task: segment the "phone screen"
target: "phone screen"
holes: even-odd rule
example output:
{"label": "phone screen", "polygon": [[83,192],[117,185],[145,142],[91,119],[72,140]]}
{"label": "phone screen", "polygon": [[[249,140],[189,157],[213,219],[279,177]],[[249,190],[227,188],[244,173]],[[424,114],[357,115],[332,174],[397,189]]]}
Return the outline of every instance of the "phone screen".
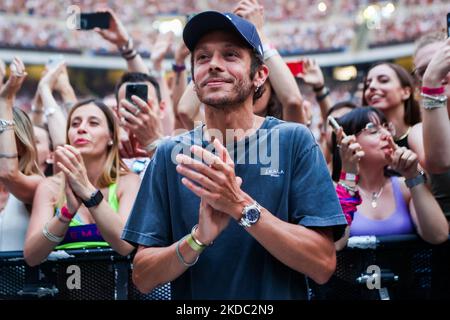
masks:
{"label": "phone screen", "polygon": [[134,104],[134,101],[130,98],[134,95],[137,96],[144,101],[147,102],[148,98],[148,88],[147,84],[137,83],[131,83],[126,85],[126,100]]}
{"label": "phone screen", "polygon": [[110,24],[110,17],[111,17],[109,12],[97,12],[93,13],[81,13],[80,16],[79,23],[80,21],[79,29],[84,30],[89,30],[93,29],[97,27],[101,29],[108,29]]}
{"label": "phone screen", "polygon": [[[338,129],[341,128],[337,121],[336,121],[334,117],[330,116],[329,115],[327,119],[328,121],[328,122],[331,126],[334,132],[337,133]],[[346,138],[346,135],[344,131],[343,134],[342,132],[344,138],[345,136]]]}
{"label": "phone screen", "polygon": [[298,61],[296,62],[287,62],[287,64],[291,72],[294,76],[298,76],[299,74],[303,74],[303,61]]}

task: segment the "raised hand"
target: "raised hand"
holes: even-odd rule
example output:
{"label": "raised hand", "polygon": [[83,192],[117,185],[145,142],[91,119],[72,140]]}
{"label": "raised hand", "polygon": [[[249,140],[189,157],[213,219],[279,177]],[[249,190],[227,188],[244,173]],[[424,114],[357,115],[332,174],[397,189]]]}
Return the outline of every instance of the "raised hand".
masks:
{"label": "raised hand", "polygon": [[119,116],[123,119],[120,124],[126,129],[133,133],[140,145],[144,147],[163,136],[161,118],[154,109],[157,105],[151,98],[146,102],[133,94],[132,98],[135,104],[135,106],[125,99],[120,100]]}
{"label": "raised hand", "polygon": [[180,41],[179,45],[178,46],[175,51],[174,58],[175,58],[175,62],[177,65],[181,65],[184,64],[186,58],[189,56],[190,52],[188,48],[186,46],[184,42],[185,41]]}
{"label": "raised hand", "polygon": [[405,147],[400,147],[394,143],[393,138],[389,137],[389,142],[394,152],[390,156],[390,165],[392,169],[398,172],[407,179],[416,177],[419,171],[419,167],[418,165],[419,161],[417,156],[414,152],[410,150]]}
{"label": "raised hand", "polygon": [[337,144],[339,148],[339,151],[342,163],[342,170],[348,173],[359,174],[359,162],[365,154],[361,147],[359,143],[358,144],[354,135],[343,137],[343,129],[339,128],[337,132]]}
{"label": "raised hand", "polygon": [[61,62],[54,68],[46,69],[43,74],[42,78],[39,82],[38,89],[41,90],[45,88],[47,89],[53,90],[61,74],[63,73],[66,66],[65,62]]}
{"label": "raised hand", "polygon": [[443,86],[442,82],[446,80],[448,81],[447,77],[450,72],[450,38],[448,38],[443,45],[440,50],[437,51],[431,60],[424,74],[423,79],[423,85],[426,87],[436,88],[437,87]]}
{"label": "raised hand", "polygon": [[25,66],[20,58],[14,56],[14,58],[10,65],[10,76],[8,80],[4,86],[0,90],[0,98],[4,98],[8,100],[14,100],[17,93],[20,89],[27,75],[28,75],[25,69]]}
{"label": "raised hand", "polygon": [[163,60],[165,56],[170,50],[173,42],[173,38],[174,36],[173,32],[168,32],[166,33],[160,33],[158,36],[156,41],[151,50],[151,60],[155,69],[159,69]]}
{"label": "raised hand", "polygon": [[113,10],[109,9],[105,9],[103,10],[99,10],[99,12],[106,12],[110,13],[111,17],[110,22],[109,29],[105,29],[95,28],[94,31],[96,32],[106,40],[114,44],[119,48],[120,48],[126,45],[129,39],[128,33],[126,29],[118,17]]}
{"label": "raised hand", "polygon": [[264,24],[264,7],[259,4],[257,0],[241,0],[238,4],[233,11],[233,13],[253,23],[259,32],[261,32]]}
{"label": "raised hand", "polygon": [[68,74],[66,65],[64,64],[63,64],[56,80],[54,83],[53,89],[57,91],[58,92],[63,92],[63,91],[71,88],[70,82]]}
{"label": "raised hand", "polygon": [[318,88],[323,87],[324,83],[324,77],[320,67],[314,59],[310,59],[306,58],[307,59],[302,59],[303,63],[303,73],[300,73],[296,76],[304,80],[305,83],[312,86],[314,88]]}

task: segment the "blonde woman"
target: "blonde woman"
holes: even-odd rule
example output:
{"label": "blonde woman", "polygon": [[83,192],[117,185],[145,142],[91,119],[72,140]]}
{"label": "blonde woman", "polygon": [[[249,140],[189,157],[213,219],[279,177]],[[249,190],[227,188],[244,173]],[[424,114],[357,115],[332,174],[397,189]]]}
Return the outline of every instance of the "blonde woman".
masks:
{"label": "blonde woman", "polygon": [[44,179],[37,163],[37,155],[32,124],[27,115],[21,110],[13,107],[16,94],[19,90],[26,76],[25,67],[20,59],[14,58],[10,66],[11,75],[8,81],[0,91],[0,183],[3,187],[3,196],[7,198],[4,208],[0,212],[0,251],[10,251],[23,250],[25,236],[30,216],[31,206],[35,192],[39,183]]}
{"label": "blonde woman", "polygon": [[119,157],[118,144],[118,127],[111,110],[100,101],[88,100],[77,103],[72,109],[68,116],[66,139],[68,144],[58,147],[55,151],[55,165],[61,172],[57,175],[46,179],[40,184],[36,193],[32,217],[27,234],[24,253],[26,262],[32,266],[41,263],[53,249],[72,249],[110,246],[120,254],[127,255],[133,250],[132,246],[120,238],[124,226],[129,214],[139,187],[140,181],[139,177],[129,171]]}

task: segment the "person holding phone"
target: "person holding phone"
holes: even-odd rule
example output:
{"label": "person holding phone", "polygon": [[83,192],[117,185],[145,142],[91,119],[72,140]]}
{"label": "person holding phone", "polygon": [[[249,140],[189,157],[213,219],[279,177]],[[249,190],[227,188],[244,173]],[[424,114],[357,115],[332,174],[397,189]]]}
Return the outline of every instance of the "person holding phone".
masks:
{"label": "person holding phone", "polygon": [[139,53],[134,46],[134,42],[132,38],[128,33],[125,27],[120,20],[116,13],[112,9],[107,8],[98,12],[103,13],[109,13],[110,17],[109,26],[110,27],[102,29],[97,27],[93,29],[104,39],[113,44],[116,45],[123,58],[127,61],[127,68],[129,72],[136,72],[149,73],[149,70],[143,61]]}
{"label": "person holding phone", "polygon": [[156,79],[147,74],[139,73],[125,73],[116,85],[115,91],[118,108],[117,113],[121,126],[128,135],[128,139],[121,140],[121,153],[125,158],[144,157],[151,157],[155,151],[158,144],[164,136],[163,131],[162,118],[166,105],[162,99],[159,85]]}
{"label": "person holding phone", "polygon": [[[354,199],[353,204],[358,209],[353,211],[354,216],[350,220],[349,235],[353,236],[410,234],[416,233],[424,240],[432,244],[439,244],[445,242],[448,237],[448,228],[443,213],[438,204],[426,186],[426,177],[424,172],[419,168],[417,155],[407,148],[398,146],[393,139],[393,126],[378,109],[370,107],[356,109],[337,119],[338,124],[342,127],[334,137],[334,141],[333,178],[338,183],[336,187],[343,208],[350,205],[349,199]],[[385,169],[388,165],[401,174],[402,178],[394,176],[390,177],[385,175]],[[341,240],[337,248],[342,248],[345,244],[345,240]]]}

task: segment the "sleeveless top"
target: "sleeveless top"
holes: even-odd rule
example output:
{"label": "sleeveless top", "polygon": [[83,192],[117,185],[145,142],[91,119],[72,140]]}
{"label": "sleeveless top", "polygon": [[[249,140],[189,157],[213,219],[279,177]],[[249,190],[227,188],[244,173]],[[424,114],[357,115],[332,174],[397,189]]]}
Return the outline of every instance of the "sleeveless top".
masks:
{"label": "sleeveless top", "polygon": [[30,215],[23,202],[17,199],[14,195],[10,193],[5,208],[0,213],[0,251],[23,251],[26,233],[30,219]]}
{"label": "sleeveless top", "polygon": [[[78,213],[77,213],[69,224],[69,228],[66,233],[63,241],[55,248],[56,250],[75,249],[88,248],[105,247],[109,247],[108,243],[104,241],[95,223],[93,224],[85,224]],[[119,207],[119,202],[117,196],[117,182],[108,186],[108,202],[114,212],[118,213]]]}
{"label": "sleeveless top", "polygon": [[390,180],[392,184],[395,201],[395,208],[394,212],[384,219],[380,220],[372,219],[356,211],[354,217],[350,230],[350,236],[358,236],[373,235],[377,236],[403,234],[411,234],[415,233],[415,227],[410,214],[408,206],[401,192],[399,182],[399,178],[395,177],[391,177]]}

